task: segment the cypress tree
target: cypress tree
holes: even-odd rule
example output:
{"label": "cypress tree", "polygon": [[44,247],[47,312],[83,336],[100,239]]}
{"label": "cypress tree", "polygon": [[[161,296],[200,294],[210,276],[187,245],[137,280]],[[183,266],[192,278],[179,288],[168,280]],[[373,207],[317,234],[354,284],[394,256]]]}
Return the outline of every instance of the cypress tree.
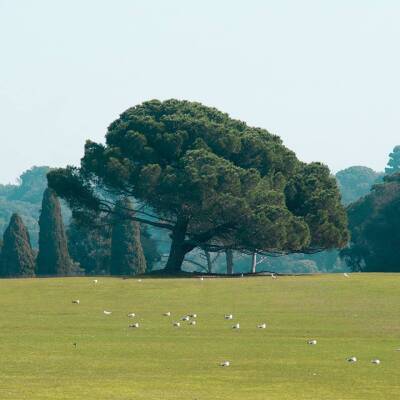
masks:
{"label": "cypress tree", "polygon": [[30,242],[29,234],[26,227],[18,214],[14,213],[11,218],[8,226],[3,235],[3,243],[0,263],[2,276],[34,276],[35,262],[34,254]]}
{"label": "cypress tree", "polygon": [[140,226],[138,222],[132,220],[130,217],[133,213],[132,209],[132,205],[129,199],[123,198],[117,202],[114,211],[114,217],[112,227],[111,250],[111,262],[110,271],[112,275],[131,275],[144,273],[146,270],[146,263],[140,238]]}
{"label": "cypress tree", "polygon": [[39,222],[39,252],[37,260],[37,273],[41,275],[67,275],[71,273],[72,266],[68,251],[66,236],[62,219],[60,203],[54,191],[48,188],[43,194],[42,207]]}

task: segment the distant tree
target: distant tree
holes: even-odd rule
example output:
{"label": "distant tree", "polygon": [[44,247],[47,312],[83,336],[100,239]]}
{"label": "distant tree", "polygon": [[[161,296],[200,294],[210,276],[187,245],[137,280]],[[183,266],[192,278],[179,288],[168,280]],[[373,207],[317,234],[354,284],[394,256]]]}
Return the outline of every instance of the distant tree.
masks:
{"label": "distant tree", "polygon": [[370,168],[362,166],[352,166],[336,173],[336,177],[341,194],[343,204],[347,205],[358,200],[359,198],[368,194],[372,186],[383,178],[383,173],[376,172]]}
{"label": "distant tree", "polygon": [[35,166],[30,169],[22,173],[19,179],[19,184],[15,186],[12,192],[8,195],[8,200],[15,200],[27,202],[35,204],[40,203],[44,192],[47,187],[47,181],[46,176],[50,169],[48,166]]}
{"label": "distant tree", "polygon": [[111,240],[111,226],[109,221],[99,221],[99,223],[90,225],[80,224],[77,220],[73,219],[67,230],[68,244],[69,254],[74,261],[79,263],[84,270],[86,274],[93,275],[91,274],[110,274]]}
{"label": "distant tree", "polygon": [[385,173],[387,174],[391,174],[395,173],[400,172],[400,146],[395,146],[393,150],[389,155],[389,160],[386,168],[385,169]]}
{"label": "distant tree", "polygon": [[22,220],[18,214],[13,214],[9,224],[3,235],[3,245],[0,260],[1,276],[34,276],[35,264],[34,252],[33,251],[30,243],[29,234]]}
{"label": "distant tree", "polygon": [[348,238],[346,214],[341,204],[337,186],[327,167],[318,163],[305,164],[299,161],[293,152],[287,149],[279,138],[262,129],[250,127],[213,108],[186,101],[170,100],[162,102],[155,100],[141,104],[126,111],[109,127],[105,145],[87,141],[80,169],[71,167],[52,171],[48,174],[49,185],[69,203],[75,213],[89,211],[112,213],[114,203],[108,194],[116,193],[137,198],[137,206],[132,217],[135,221],[170,231],[172,241],[166,269],[170,273],[180,272],[185,255],[198,247],[211,252],[228,249],[246,252],[278,253],[311,252],[344,246]]}
{"label": "distant tree", "polygon": [[161,260],[161,255],[158,249],[156,240],[152,236],[147,226],[140,223],[140,238],[144,254],[146,260],[147,272],[151,271],[156,263]]}
{"label": "distant tree", "polygon": [[[80,266],[84,269],[86,274],[110,274],[112,221],[108,218],[96,221],[92,220],[89,225],[73,219],[67,230],[68,244],[69,252],[72,259],[80,264]],[[144,254],[146,260],[147,272],[152,270],[154,264],[160,261],[161,257],[155,241],[146,226],[140,226],[140,238]]]}
{"label": "distant tree", "polygon": [[146,271],[146,263],[140,239],[140,224],[132,219],[133,210],[131,202],[126,197],[118,201],[115,207],[112,227],[111,248],[111,264],[110,271],[112,275],[130,275],[141,274]]}
{"label": "distant tree", "polygon": [[[38,248],[38,237],[39,229],[38,222],[43,194],[47,186],[47,180],[46,175],[50,168],[46,166],[35,166],[22,173],[18,180],[17,184],[0,185],[0,235],[2,235],[6,228],[13,213],[17,213],[23,220],[28,230],[33,248]],[[62,204],[62,212],[64,224],[69,220],[70,212],[66,206]]]}
{"label": "distant tree", "polygon": [[72,264],[68,252],[66,236],[62,219],[60,203],[55,193],[52,189],[46,189],[43,195],[42,207],[39,222],[40,231],[39,232],[39,251],[37,259],[37,273],[40,275],[68,275],[72,273]]}
{"label": "distant tree", "polygon": [[371,193],[350,206],[348,210],[349,224],[351,235],[351,241],[350,246],[342,251],[341,255],[352,270],[357,271],[367,271],[400,272],[400,193],[400,173],[395,174],[385,175],[383,183],[373,186]]}

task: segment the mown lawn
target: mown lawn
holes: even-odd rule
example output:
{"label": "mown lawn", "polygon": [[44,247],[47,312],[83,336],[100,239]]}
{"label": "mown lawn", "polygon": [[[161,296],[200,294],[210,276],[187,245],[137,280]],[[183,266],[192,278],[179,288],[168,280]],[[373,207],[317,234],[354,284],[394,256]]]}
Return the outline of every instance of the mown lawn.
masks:
{"label": "mown lawn", "polygon": [[[91,278],[0,280],[0,400],[23,400],[70,399],[96,400],[185,399],[319,400],[395,399],[400,397],[400,350],[400,306],[400,274],[353,274],[348,278],[338,275],[269,278],[193,279],[129,279],[100,278],[96,287]],[[174,328],[171,323],[187,313],[198,313],[197,325]],[[128,324],[134,322],[125,315],[135,311],[140,329],[128,329]],[[347,363],[345,358],[355,355],[359,361],[354,364]],[[223,320],[224,313],[233,313],[234,321]],[[267,321],[268,329],[257,329],[256,324]],[[219,363],[225,360],[232,362],[229,368],[220,367]],[[306,340],[318,339],[317,346],[307,345]],[[370,364],[372,358],[380,358],[381,365]],[[230,329],[234,322],[240,322],[240,330]],[[171,311],[172,317],[161,316],[165,311]],[[72,304],[72,299],[80,299],[80,305]],[[113,311],[111,316],[104,315],[103,310]]]}

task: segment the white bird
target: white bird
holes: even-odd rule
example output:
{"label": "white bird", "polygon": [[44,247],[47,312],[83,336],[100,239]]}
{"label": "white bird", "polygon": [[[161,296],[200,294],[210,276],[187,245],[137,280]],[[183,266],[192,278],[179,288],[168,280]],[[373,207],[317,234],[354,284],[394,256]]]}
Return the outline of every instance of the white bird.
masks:
{"label": "white bird", "polygon": [[224,315],[224,318],[228,320],[232,320],[233,319],[233,315],[231,314],[226,314],[228,315]]}
{"label": "white bird", "polygon": [[346,360],[351,363],[353,363],[357,362],[357,358],[354,356],[351,357]]}
{"label": "white bird", "polygon": [[225,367],[229,367],[230,366],[230,362],[228,361],[222,361],[224,362],[220,363],[220,366]]}
{"label": "white bird", "polygon": [[277,279],[277,276],[276,275],[272,273],[271,276],[272,279]]}
{"label": "white bird", "polygon": [[192,322],[191,320],[189,324],[192,325],[196,325],[196,321],[194,320],[192,320]]}
{"label": "white bird", "polygon": [[73,300],[72,303],[75,304],[80,304],[80,300],[78,298],[77,300]]}
{"label": "white bird", "polygon": [[127,316],[131,318],[133,318],[137,315],[134,313],[129,313]]}
{"label": "white bird", "polygon": [[192,318],[197,318],[197,314],[190,314],[189,316]]}
{"label": "white bird", "polygon": [[174,321],[173,326],[178,327],[180,327],[181,323],[180,325],[180,322],[175,322]]}
{"label": "white bird", "polygon": [[232,329],[240,329],[240,324],[238,323],[234,325],[233,325]]}
{"label": "white bird", "polygon": [[257,327],[260,329],[266,329],[266,323],[261,323],[263,324],[259,324]]}
{"label": "white bird", "polygon": [[142,279],[138,279],[138,282],[142,282]]}
{"label": "white bird", "polygon": [[200,277],[200,280],[203,281],[205,279],[202,277]]}
{"label": "white bird", "polygon": [[380,363],[380,360],[378,359],[374,359],[370,362],[377,365],[381,364]]}
{"label": "white bird", "polygon": [[242,272],[241,277],[244,277],[244,274]]}
{"label": "white bird", "polygon": [[94,279],[93,282],[95,285],[99,282],[98,281],[97,279]]}
{"label": "white bird", "polygon": [[306,342],[310,345],[316,345],[317,344],[317,340],[313,339],[314,340],[309,340]]}
{"label": "white bird", "polygon": [[113,312],[109,311],[104,310],[103,313],[106,315],[111,315],[112,313]]}
{"label": "white bird", "polygon": [[183,321],[189,321],[190,317],[188,315],[183,317],[180,319]]}
{"label": "white bird", "polygon": [[349,276],[349,274],[345,272],[343,275],[344,275],[344,277],[348,278]]}
{"label": "white bird", "polygon": [[169,312],[167,312],[162,315],[167,316],[169,316],[167,317],[171,316],[171,312],[167,311]]}
{"label": "white bird", "polygon": [[131,324],[128,326],[131,328],[139,328],[139,323],[135,322],[137,323]]}

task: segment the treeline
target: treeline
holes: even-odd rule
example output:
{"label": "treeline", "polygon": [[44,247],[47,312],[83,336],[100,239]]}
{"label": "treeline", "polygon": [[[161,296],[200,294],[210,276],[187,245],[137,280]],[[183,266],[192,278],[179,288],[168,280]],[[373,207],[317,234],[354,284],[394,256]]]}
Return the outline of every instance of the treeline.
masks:
{"label": "treeline", "polygon": [[[21,217],[16,213],[12,214],[8,225],[3,235],[0,252],[0,276],[6,277],[59,276],[91,274],[133,275],[146,272],[157,259],[157,251],[151,238],[145,233],[145,246],[142,245],[140,224],[129,219],[132,208],[130,200],[125,199],[118,204],[112,221],[96,221],[91,225],[80,225],[75,219],[66,233],[62,219],[60,202],[54,191],[48,188],[43,193],[40,215],[38,223],[39,229],[38,251],[34,250],[31,245],[29,232]],[[148,258],[146,259],[143,247],[147,248]]]}
{"label": "treeline", "polygon": [[[153,100],[129,109],[110,125],[106,137],[106,144],[87,142],[81,166],[52,170],[46,167],[35,167],[23,174],[18,185],[0,185],[0,229],[5,230],[1,254],[1,272],[3,276],[94,274],[131,275],[161,268],[173,274],[182,270],[227,273],[267,270],[282,272],[329,272],[350,269],[360,271],[397,270],[400,263],[397,256],[399,242],[397,213],[400,202],[400,147],[396,147],[391,154],[385,173],[378,173],[366,167],[354,166],[338,172],[335,179],[322,163],[303,163],[274,135],[263,129],[250,127],[242,121],[233,120],[226,114],[200,104],[171,99],[164,102]],[[57,195],[64,199],[69,208],[59,201]],[[8,205],[15,205],[12,216]],[[31,247],[30,232],[34,238]]]}
{"label": "treeline", "polygon": [[[1,276],[22,276],[62,274],[120,274],[129,275],[136,268],[128,268],[123,262],[114,269],[116,249],[114,249],[114,263],[112,259],[112,221],[96,221],[90,224],[83,224],[72,218],[68,207],[59,202],[56,197],[43,200],[46,207],[42,207],[42,198],[47,184],[46,177],[49,167],[34,167],[22,174],[17,185],[0,185],[0,231],[4,232],[4,244],[1,259]],[[396,219],[398,208],[395,200],[400,192],[399,177],[395,174],[400,171],[397,161],[400,147],[396,147],[390,155],[388,166],[385,172],[377,172],[368,167],[353,166],[340,171],[335,175],[341,194],[343,204],[349,206],[348,211],[352,238],[348,247],[342,251],[337,250],[325,251],[314,255],[306,254],[296,254],[279,257],[257,257],[256,271],[267,270],[285,273],[308,273],[345,271],[349,269],[357,271],[395,271],[399,269],[400,262],[397,258],[396,235],[400,222]],[[148,271],[159,266],[161,255],[169,250],[170,238],[157,229],[150,229],[139,224],[140,241],[145,257],[145,266],[138,267],[138,271]],[[200,250],[188,255],[184,264],[186,270],[207,272],[228,273],[227,257],[224,252],[209,254]],[[41,237],[42,242],[47,234],[55,236],[55,232],[61,232],[62,240],[58,239],[59,248],[54,254],[59,254],[63,262],[49,261],[52,266],[46,270],[44,259],[46,252],[42,251],[39,259],[39,219],[43,227]],[[233,272],[250,272],[252,264],[251,256],[234,252],[227,256],[232,257]],[[57,209],[54,213],[45,212],[48,204],[53,204]],[[137,228],[131,222],[130,235],[138,236]],[[135,254],[134,245],[128,245],[127,250]],[[51,249],[44,242],[41,247]],[[389,219],[386,215],[390,212],[394,213]],[[60,212],[62,225],[58,222]],[[51,225],[46,232],[46,223]],[[62,243],[67,243],[67,252],[65,247]],[[114,242],[117,234],[114,230]],[[3,243],[0,238],[0,250]],[[136,263],[133,256],[131,262]],[[361,214],[363,208],[365,215]]]}
{"label": "treeline", "polygon": [[[0,185],[0,232],[3,233],[8,225],[12,214],[17,213],[23,220],[30,234],[32,245],[35,249],[38,245],[38,238],[39,228],[38,221],[43,193],[47,186],[46,174],[51,169],[45,165],[40,167],[34,167],[24,172],[20,177],[17,184]],[[63,207],[63,216],[66,221],[69,217],[69,213],[66,207]]]}
{"label": "treeline", "polygon": [[348,247],[341,251],[341,256],[353,271],[378,272],[400,272],[400,150],[400,146],[396,146],[390,156],[389,162],[382,181],[374,185],[368,194],[350,205],[347,209],[351,239]]}

